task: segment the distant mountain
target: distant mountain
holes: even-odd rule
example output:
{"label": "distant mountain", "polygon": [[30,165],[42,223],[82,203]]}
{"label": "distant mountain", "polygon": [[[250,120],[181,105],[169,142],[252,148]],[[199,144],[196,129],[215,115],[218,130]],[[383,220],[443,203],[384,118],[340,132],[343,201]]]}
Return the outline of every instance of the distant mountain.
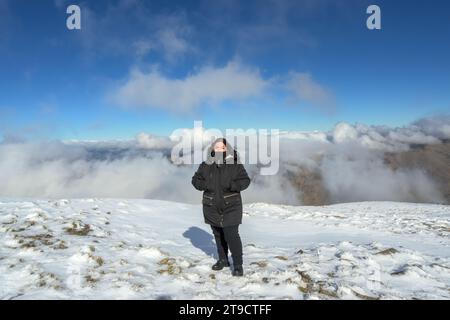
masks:
{"label": "distant mountain", "polygon": [[[408,151],[385,152],[383,156],[384,164],[394,171],[414,169],[422,171],[436,183],[445,201],[444,204],[450,204],[450,141],[445,141],[440,144],[415,144],[411,145]],[[287,177],[299,192],[299,198],[304,205],[324,205],[338,202],[340,201],[332,201],[324,183],[323,178],[319,170],[310,169],[300,165],[296,170],[288,170]],[[413,196],[412,202],[429,202],[418,194]],[[316,159],[319,164],[322,160],[321,156]]]}
{"label": "distant mountain", "polygon": [[389,165],[392,169],[397,170],[400,168],[419,168],[425,171],[439,186],[442,193],[446,200],[446,204],[450,204],[450,142],[446,142],[441,144],[416,145],[412,145],[410,150],[396,153],[385,153],[385,163]]}

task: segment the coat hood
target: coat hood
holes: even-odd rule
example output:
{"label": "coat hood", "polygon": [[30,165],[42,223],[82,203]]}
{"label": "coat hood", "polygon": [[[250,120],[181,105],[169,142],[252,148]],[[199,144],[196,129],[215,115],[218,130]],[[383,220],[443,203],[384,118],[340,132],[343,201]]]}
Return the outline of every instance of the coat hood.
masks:
{"label": "coat hood", "polygon": [[214,163],[214,145],[218,142],[223,142],[225,141],[226,148],[225,155],[225,163],[229,164],[230,163],[240,163],[240,160],[237,151],[233,149],[229,143],[223,138],[218,138],[208,147],[207,152],[207,158],[205,161],[206,164],[210,165]]}

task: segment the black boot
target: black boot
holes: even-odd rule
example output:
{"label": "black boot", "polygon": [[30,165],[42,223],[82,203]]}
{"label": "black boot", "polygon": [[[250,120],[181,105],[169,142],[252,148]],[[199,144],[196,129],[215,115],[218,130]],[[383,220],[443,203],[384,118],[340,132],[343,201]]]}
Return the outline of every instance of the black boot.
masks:
{"label": "black boot", "polygon": [[234,266],[234,269],[232,273],[233,276],[243,276],[243,269],[242,265],[238,265]]}
{"label": "black boot", "polygon": [[219,271],[217,270],[221,270],[225,267],[229,267],[230,265],[228,261],[226,260],[219,259],[212,267],[212,270]]}

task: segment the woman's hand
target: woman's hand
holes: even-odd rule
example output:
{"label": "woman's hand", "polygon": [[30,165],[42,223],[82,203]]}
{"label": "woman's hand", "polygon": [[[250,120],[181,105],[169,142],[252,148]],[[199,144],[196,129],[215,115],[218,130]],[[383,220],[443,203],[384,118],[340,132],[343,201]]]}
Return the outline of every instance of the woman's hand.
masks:
{"label": "woman's hand", "polygon": [[238,167],[236,177],[232,180],[231,181],[230,186],[230,190],[233,192],[239,192],[244,190],[248,187],[250,183],[250,179],[243,165],[238,163]]}
{"label": "woman's hand", "polygon": [[204,176],[204,163],[202,163],[197,170],[192,178],[191,184],[198,190],[201,191],[205,191],[207,187],[207,182]]}

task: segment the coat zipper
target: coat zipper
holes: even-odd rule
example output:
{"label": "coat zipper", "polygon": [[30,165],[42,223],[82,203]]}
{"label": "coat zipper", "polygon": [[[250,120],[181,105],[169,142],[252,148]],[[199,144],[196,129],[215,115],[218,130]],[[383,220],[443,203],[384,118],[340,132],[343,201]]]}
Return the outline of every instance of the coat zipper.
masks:
{"label": "coat zipper", "polygon": [[234,194],[225,195],[222,197],[226,198],[240,194],[238,193],[232,193]]}

